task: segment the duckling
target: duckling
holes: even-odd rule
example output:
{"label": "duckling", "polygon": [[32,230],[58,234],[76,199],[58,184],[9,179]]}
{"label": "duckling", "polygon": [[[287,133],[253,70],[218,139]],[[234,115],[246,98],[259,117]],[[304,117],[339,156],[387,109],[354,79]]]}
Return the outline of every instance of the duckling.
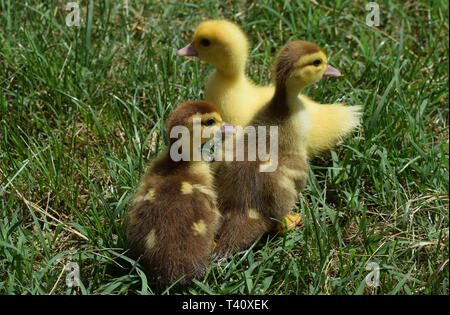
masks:
{"label": "duckling", "polygon": [[[308,179],[307,142],[310,127],[309,114],[302,99],[297,96],[304,88],[318,81],[324,76],[341,76],[340,72],[336,69],[327,64],[326,55],[320,47],[313,43],[305,41],[293,41],[284,46],[279,53],[275,65],[275,92],[271,100],[258,111],[250,123],[259,138],[262,132],[256,127],[265,126],[278,126],[278,154],[268,160],[264,161],[258,157],[255,161],[248,160],[241,162],[220,162],[215,168],[216,189],[218,196],[218,204],[223,220],[221,227],[216,238],[217,244],[215,251],[216,257],[226,257],[235,250],[239,251],[248,247],[259,237],[264,233],[272,230],[276,222],[284,218],[295,205],[298,199],[296,188],[303,189]],[[250,150],[248,146],[248,138],[238,139],[244,141],[247,155]],[[271,165],[277,165],[272,171],[262,170]],[[271,145],[266,138],[265,148]],[[236,187],[240,187],[238,193]]]}
{"label": "duckling", "polygon": [[[215,105],[225,121],[233,125],[246,126],[254,116],[274,95],[274,86],[256,86],[245,74],[245,68],[248,57],[249,45],[248,40],[241,28],[229,20],[209,20],[201,23],[195,31],[192,43],[181,49],[176,54],[180,56],[197,56],[202,60],[212,64],[216,69],[208,77],[205,89],[206,100]],[[332,148],[360,124],[360,106],[346,106],[342,103],[330,104],[320,104],[301,94],[299,98],[304,105],[310,117],[310,130],[307,142],[307,153],[309,158],[317,156],[324,151]]]}
{"label": "duckling", "polygon": [[202,274],[208,265],[214,240],[219,224],[220,214],[216,207],[216,198],[210,164],[203,159],[196,162],[194,156],[195,150],[199,150],[192,138],[195,133],[193,128],[196,117],[201,123],[201,144],[205,144],[208,139],[208,134],[212,135],[218,130],[226,126],[217,110],[209,103],[202,101],[189,101],[181,104],[175,109],[168,122],[168,132],[174,133],[176,127],[181,127],[189,131],[189,139],[183,136],[179,139],[174,138],[170,140],[170,151],[160,153],[156,159],[150,164],[141,180],[137,191],[133,198],[133,205],[126,218],[125,222],[126,240],[133,256],[139,257],[150,278],[165,284],[171,283],[180,279],[180,284],[186,283]]}

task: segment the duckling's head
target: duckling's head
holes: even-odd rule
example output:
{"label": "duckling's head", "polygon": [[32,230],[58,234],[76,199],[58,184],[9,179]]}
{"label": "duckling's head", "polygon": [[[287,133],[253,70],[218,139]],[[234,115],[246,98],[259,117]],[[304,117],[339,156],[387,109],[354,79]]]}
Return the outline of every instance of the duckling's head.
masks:
{"label": "duckling's head", "polygon": [[[198,133],[201,137],[201,144],[203,144],[214,137],[215,134],[220,131],[224,133],[227,132],[233,132],[234,130],[232,126],[222,121],[222,119],[216,108],[210,103],[203,101],[188,101],[177,106],[170,118],[167,125],[169,135],[173,129],[173,128],[180,127],[185,130],[189,131],[189,142],[193,143],[192,138]],[[171,144],[178,139],[175,138],[171,138]],[[195,127],[199,127],[200,128],[193,132]]]}
{"label": "duckling's head", "polygon": [[230,21],[221,19],[222,20],[210,20],[202,22],[195,31],[192,43],[181,49],[177,53],[178,56],[197,56],[202,60],[214,65],[219,71],[225,74],[232,75],[243,73],[245,68],[245,64],[248,57],[249,44],[245,34],[237,25]]}
{"label": "duckling's head", "polygon": [[331,66],[327,62],[327,57],[321,48],[317,45],[311,42],[299,40],[293,41],[285,45],[279,52],[275,65],[275,78],[277,89],[282,89],[289,92],[290,91],[297,94],[304,88],[315,83],[325,76],[341,76],[340,71]]}

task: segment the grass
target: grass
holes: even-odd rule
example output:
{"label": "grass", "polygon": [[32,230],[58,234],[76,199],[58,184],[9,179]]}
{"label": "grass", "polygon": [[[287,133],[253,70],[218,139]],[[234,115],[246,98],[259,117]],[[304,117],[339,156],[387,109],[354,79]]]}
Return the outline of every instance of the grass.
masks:
{"label": "grass", "polygon": [[[274,1],[245,2],[237,1],[178,3],[141,0],[127,1],[80,1],[81,27],[66,27],[66,1],[0,0],[0,294],[449,294],[449,111],[448,107],[449,43],[448,1],[379,1],[381,26],[367,27],[364,1]],[[202,99],[205,78],[212,68],[195,60],[175,56],[176,50],[188,43],[197,24],[206,18],[224,18],[238,22],[250,37],[252,50],[248,71],[257,83],[268,84],[275,51],[291,39],[306,39],[323,46],[333,64],[346,75],[341,79],[327,79],[305,92],[321,103],[340,101],[364,106],[363,127],[333,151],[311,162],[311,177],[306,190],[302,192],[298,209],[304,215],[304,225],[285,236],[264,236],[251,248],[222,263],[213,263],[204,277],[185,288],[160,287],[148,282],[138,264],[122,255],[125,249],[122,221],[135,187],[149,159],[166,146],[157,141],[165,120],[177,104],[187,99]],[[78,263],[82,286],[67,287],[65,264]],[[379,265],[379,286],[369,287],[364,280],[372,272],[366,269],[368,262]]]}

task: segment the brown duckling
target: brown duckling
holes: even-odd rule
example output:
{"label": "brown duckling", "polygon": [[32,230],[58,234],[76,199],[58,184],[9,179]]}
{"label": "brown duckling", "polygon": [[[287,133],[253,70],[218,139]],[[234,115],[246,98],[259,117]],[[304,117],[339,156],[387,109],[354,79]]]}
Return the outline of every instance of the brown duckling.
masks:
{"label": "brown duckling", "polygon": [[[244,161],[220,162],[215,168],[215,182],[218,195],[218,206],[222,215],[223,222],[216,238],[217,244],[215,251],[216,257],[225,257],[233,252],[245,249],[264,233],[273,230],[279,222],[294,208],[298,198],[298,193],[296,189],[304,189],[308,176],[307,151],[307,140],[310,126],[308,112],[298,95],[306,87],[318,81],[324,76],[341,76],[340,72],[327,64],[327,57],[320,47],[313,43],[305,41],[293,41],[284,46],[279,53],[275,65],[275,93],[271,100],[258,111],[250,123],[255,129],[258,138],[262,135],[258,130],[257,126],[266,126],[266,134],[270,126],[278,126],[278,155],[266,161],[258,158],[254,162],[248,159]],[[248,138],[243,138],[244,146],[247,150],[245,157],[250,151],[248,147]],[[266,137],[265,148],[270,148],[269,137]]]}
{"label": "brown duckling", "polygon": [[154,279],[167,285],[180,279],[179,283],[186,283],[202,274],[208,266],[214,240],[219,224],[220,215],[216,207],[216,198],[210,164],[203,159],[195,161],[194,154],[198,149],[193,138],[195,118],[201,121],[201,144],[206,143],[215,133],[226,125],[213,105],[203,101],[189,101],[181,104],[175,109],[168,122],[168,131],[171,137],[177,136],[176,127],[189,131],[189,138],[170,139],[170,150],[162,153],[150,164],[140,182],[138,190],[133,199],[133,205],[125,220],[126,239],[133,257],[139,257],[150,279]]}

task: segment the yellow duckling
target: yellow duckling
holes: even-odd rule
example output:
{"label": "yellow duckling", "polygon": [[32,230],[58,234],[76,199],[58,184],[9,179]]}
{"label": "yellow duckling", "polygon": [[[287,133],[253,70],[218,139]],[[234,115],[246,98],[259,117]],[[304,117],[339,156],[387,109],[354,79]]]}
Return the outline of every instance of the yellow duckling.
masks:
{"label": "yellow duckling", "polygon": [[[278,221],[283,219],[295,205],[298,199],[298,193],[295,188],[301,189],[305,187],[308,176],[307,151],[307,142],[310,125],[308,112],[299,94],[304,88],[320,80],[324,75],[339,76],[340,72],[327,64],[326,56],[320,47],[313,43],[305,41],[292,41],[282,48],[278,55],[275,66],[275,92],[271,100],[261,108],[249,124],[254,127],[258,138],[267,133],[267,129],[259,131],[261,126],[278,126],[278,154],[266,161],[259,158],[253,161],[249,157],[246,161],[219,162],[215,169],[216,189],[218,196],[218,207],[223,217],[223,222],[216,238],[217,244],[215,251],[216,256],[221,257],[226,256],[233,252],[245,249],[264,233],[272,230]],[[250,150],[248,137],[243,140],[247,149],[246,156]],[[267,137],[263,150],[272,145]],[[268,168],[275,166],[269,172]],[[257,146],[261,145],[258,139]]]}
{"label": "yellow duckling", "polygon": [[[180,56],[197,56],[202,60],[212,64],[216,69],[208,78],[205,89],[206,100],[215,105],[225,121],[237,126],[246,126],[262,106],[268,102],[274,94],[274,86],[256,86],[245,74],[245,68],[248,57],[249,46],[247,37],[237,25],[227,20],[210,20],[201,23],[195,31],[192,43],[181,49],[176,54]],[[303,95],[298,95],[310,116],[310,130],[307,141],[307,149],[308,157],[312,158],[322,152],[333,147],[360,124],[360,106],[346,106],[340,103],[334,104],[320,104]]]}
{"label": "yellow duckling", "polygon": [[220,215],[216,207],[216,194],[213,187],[213,181],[210,164],[202,159],[196,161],[193,157],[195,150],[199,150],[192,138],[194,134],[193,125],[195,117],[201,124],[201,145],[209,139],[203,135],[212,135],[218,130],[226,126],[217,110],[209,103],[201,101],[192,101],[180,104],[174,111],[169,120],[168,125],[169,133],[175,131],[174,127],[184,127],[189,133],[189,138],[171,139],[170,152],[162,152],[150,165],[140,182],[138,190],[133,199],[133,206],[127,215],[125,223],[126,239],[133,256],[139,257],[150,278],[166,284],[182,279],[179,283],[185,283],[202,274],[208,265],[216,232],[218,228]]}

